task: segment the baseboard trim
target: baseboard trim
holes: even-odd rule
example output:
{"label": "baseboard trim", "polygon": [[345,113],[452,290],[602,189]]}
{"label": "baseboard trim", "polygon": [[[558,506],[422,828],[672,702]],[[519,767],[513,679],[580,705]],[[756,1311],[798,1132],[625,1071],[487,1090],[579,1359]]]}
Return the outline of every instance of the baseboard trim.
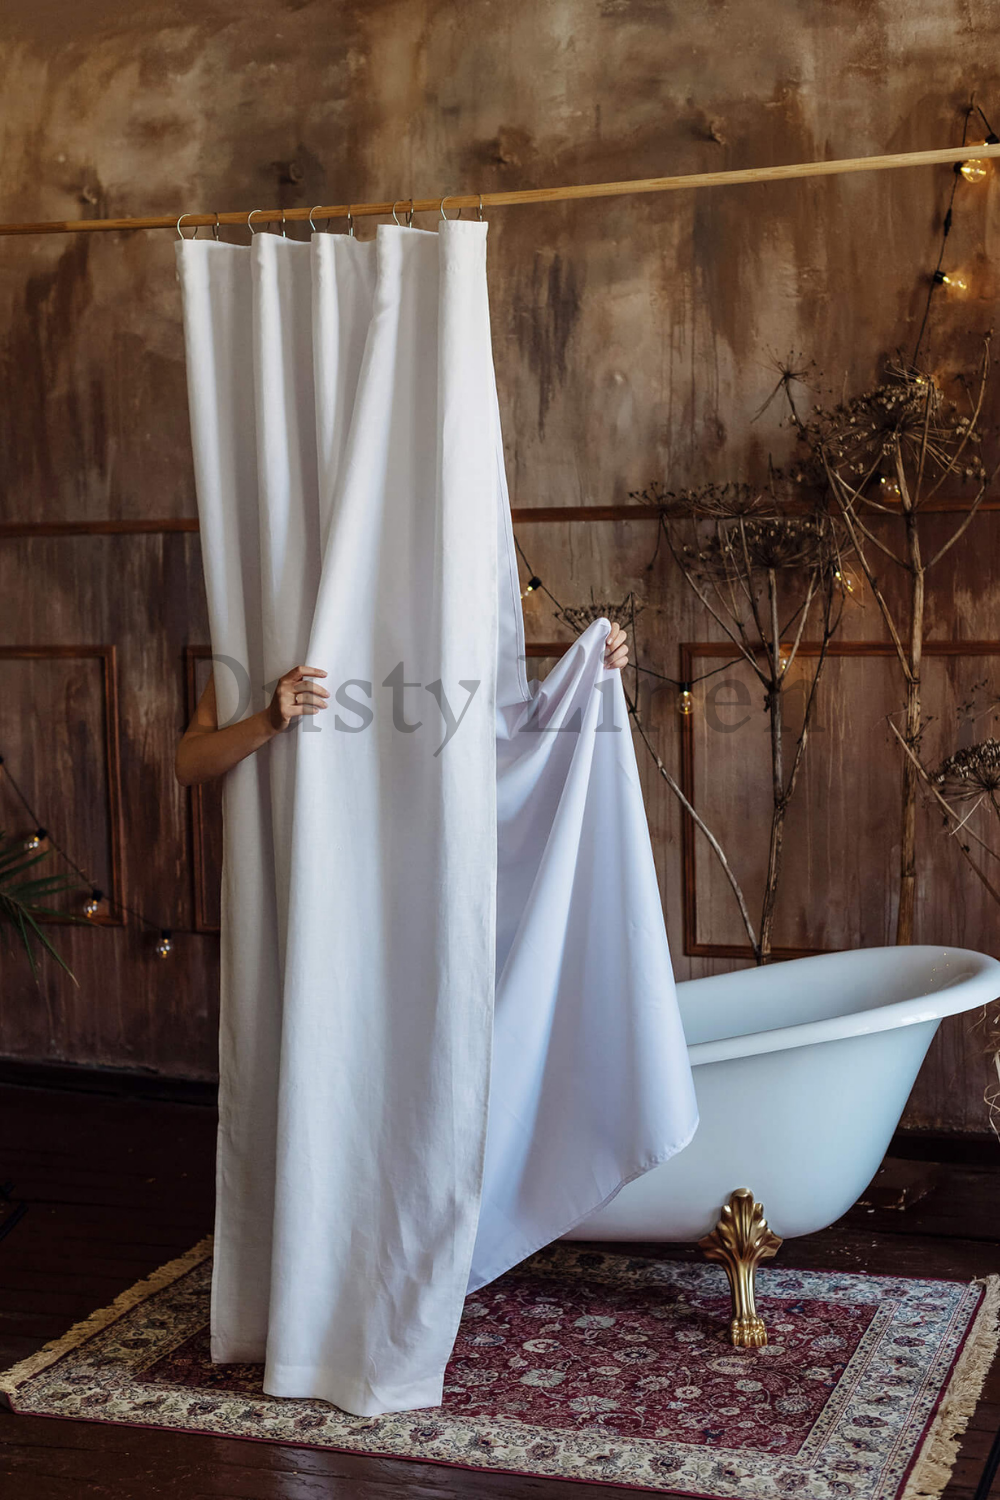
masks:
{"label": "baseboard trim", "polygon": [[169,1102],[214,1107],[217,1100],[217,1080],[190,1079],[155,1073],[151,1070],[96,1067],[69,1063],[0,1058],[0,1087],[11,1087],[68,1091],[114,1098]]}
{"label": "baseboard trim", "polygon": [[997,1169],[1000,1164],[1000,1141],[992,1131],[976,1132],[955,1132],[922,1128],[896,1130],[886,1155],[910,1160],[933,1161],[945,1164]]}

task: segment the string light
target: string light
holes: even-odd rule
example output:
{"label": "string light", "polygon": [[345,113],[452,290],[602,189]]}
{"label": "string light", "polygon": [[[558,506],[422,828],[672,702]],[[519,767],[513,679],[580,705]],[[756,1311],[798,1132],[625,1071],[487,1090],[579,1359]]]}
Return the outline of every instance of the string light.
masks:
{"label": "string light", "polygon": [[989,168],[989,159],[979,158],[971,158],[961,163],[958,169],[965,180],[970,183],[977,183],[987,176]]}
{"label": "string light", "polygon": [[[83,914],[90,919],[99,914],[104,897],[103,892],[95,886],[87,874],[45,828],[40,825],[35,812],[7,765],[4,756],[0,753],[0,777],[5,776],[16,796],[35,826],[35,832],[26,839],[24,847],[30,850],[39,848],[45,839],[52,851],[63,859],[85,886],[90,887],[90,896],[83,904]],[[171,953],[173,946],[170,931],[119,899],[114,905],[123,912],[133,917],[145,927],[158,930],[161,934],[155,950],[158,956],[165,957]]]}
{"label": "string light", "polygon": [[689,684],[682,684],[677,701],[678,712],[684,716],[688,716],[692,714],[694,709],[694,698]]}
{"label": "string light", "polygon": [[[971,158],[961,163],[956,165],[956,169],[966,181],[973,184],[981,181],[988,175],[991,165],[990,158]],[[1000,144],[1000,140],[995,133],[991,132],[981,144],[986,145]]]}
{"label": "string light", "polygon": [[[899,485],[897,480],[888,476],[882,476],[880,480],[880,487],[882,495],[889,500],[898,500],[901,495]],[[919,376],[916,383],[925,383]]]}
{"label": "string light", "polygon": [[[690,708],[682,709],[678,700],[679,711],[687,713],[693,711],[694,701],[690,694],[691,687],[696,683],[704,681],[738,664],[742,658],[737,656],[687,682],[683,682],[641,664],[637,660],[630,663],[631,669],[637,673],[652,677],[658,681],[676,687],[682,697],[686,690],[690,700]],[[532,571],[530,562],[519,540],[515,534],[514,543],[517,552],[529,573],[529,584],[521,596],[523,600],[526,593],[540,588],[549,597],[559,617],[563,617],[564,611],[561,603]],[[633,649],[637,650],[635,643],[635,630],[633,617]],[[578,634],[583,632],[577,629]]]}
{"label": "string light", "polygon": [[[972,183],[981,181],[989,169],[989,159],[974,157],[961,164],[956,162],[946,211],[943,217],[940,250],[936,267],[930,276],[926,301],[910,364],[916,366],[929,318],[934,292],[938,286],[945,286],[952,292],[963,293],[969,288],[966,278],[960,271],[945,273],[942,268],[948,237],[953,225],[953,207],[959,183],[965,181]],[[987,130],[986,144],[1000,144],[1000,140],[979,105],[972,98],[966,108],[962,136],[962,147],[967,145],[971,118],[975,112],[980,115]]]}
{"label": "string light", "polygon": [[937,269],[933,274],[934,283],[944,285],[955,291],[964,292],[968,289],[968,284],[964,276],[961,272],[946,273]]}

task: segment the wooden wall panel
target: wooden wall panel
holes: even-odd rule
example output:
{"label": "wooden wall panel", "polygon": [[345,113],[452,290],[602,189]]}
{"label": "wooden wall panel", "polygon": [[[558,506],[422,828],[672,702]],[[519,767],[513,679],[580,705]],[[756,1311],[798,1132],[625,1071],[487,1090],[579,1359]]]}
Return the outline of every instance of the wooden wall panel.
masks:
{"label": "wooden wall panel", "polygon": [[[31,219],[281,204],[598,180],[927,147],[957,140],[969,92],[1000,111],[1000,31],[993,8],[927,0],[916,28],[904,10],[749,0],[740,17],[751,47],[732,47],[730,9],[574,0],[560,7],[451,0],[315,0],[309,5],[211,0],[126,11],[103,0],[9,1],[0,56],[6,142],[0,172],[6,218]],[[533,567],[567,605],[639,592],[638,652],[654,667],[678,676],[680,645],[719,638],[656,541],[651,521],[608,514],[653,477],[675,487],[761,476],[793,449],[778,403],[767,406],[775,356],[797,349],[818,363],[803,403],[868,381],[885,353],[913,348],[953,177],[947,168],[496,212],[488,229],[492,322],[512,503],[568,515],[590,506],[600,521],[548,520],[518,528]],[[120,696],[122,871],[129,900],[175,930],[175,955],[158,965],[137,927],[64,933],[80,991],[48,969],[38,993],[17,961],[4,960],[0,1052],[210,1076],[215,1068],[217,981],[217,790],[202,792],[200,815],[172,776],[173,747],[189,709],[186,649],[208,641],[195,508],[173,234],[121,234],[0,241],[0,474],[0,644],[115,646]],[[839,664],[828,680],[830,731],[816,746],[790,826],[789,942],[878,941],[891,930],[894,753],[879,726],[899,686],[870,662],[852,676]],[[936,297],[925,347],[943,376],[962,366],[996,316],[1000,175],[974,187],[959,183],[947,260],[970,278],[965,301]],[[106,803],[103,762],[88,751],[96,701],[88,691],[65,702],[62,732],[75,747],[72,790],[61,797],[42,742],[57,708],[0,699],[0,750],[29,758],[28,707],[39,716],[38,795],[63,807],[95,860]],[[1000,637],[1000,517],[985,515],[941,568],[930,595],[928,637],[941,643]],[[936,1044],[911,1103],[911,1121],[982,1129],[982,1066],[967,1031],[954,1022]],[[922,867],[918,933],[999,951],[997,920],[938,841]],[[649,818],[678,975],[714,972],[740,960],[684,952],[682,825],[676,801],[640,750]],[[706,790],[752,883],[760,848],[759,783],[705,746],[701,765],[717,770]],[[990,733],[993,666],[966,663],[942,680],[933,733]],[[639,699],[652,740],[675,775],[681,764],[674,690],[643,679]],[[734,937],[728,895],[698,861],[698,940],[723,945]],[[966,667],[987,678],[977,724],[950,724]],[[544,594],[526,600],[529,636],[540,643],[568,639]],[[875,609],[861,599],[845,621],[844,641],[881,639]]]}
{"label": "wooden wall panel", "polygon": [[[833,641],[821,678],[803,768],[789,820],[776,922],[775,951],[782,958],[892,943],[895,919],[895,875],[899,850],[899,762],[888,719],[899,709],[898,665],[890,642]],[[682,645],[683,677],[691,680],[722,662],[726,670],[699,685],[699,711],[681,719],[683,790],[714,830],[767,829],[770,813],[770,724],[760,705],[761,689],[746,663],[730,665],[732,649],[728,642]],[[919,896],[919,939],[973,947],[987,936],[997,908],[942,831],[939,809],[926,797],[921,808],[922,877]],[[1000,642],[931,642],[926,645],[922,677],[929,713],[921,748],[925,762],[933,767],[974,733],[971,713],[985,682],[996,679]],[[684,820],[685,923],[684,952],[709,957],[752,957],[725,875],[688,818]],[[815,644],[803,641],[789,674],[786,703],[786,755],[795,743],[817,652]],[[753,914],[759,910],[766,876],[767,839],[751,845],[745,837],[740,845],[746,864],[739,874]],[[699,929],[698,906],[711,912],[711,937]]]}
{"label": "wooden wall panel", "polygon": [[[95,923],[121,926],[125,896],[122,865],[121,789],[116,657],[114,646],[55,645],[51,646],[0,646],[0,700],[4,705],[4,774],[0,776],[0,828],[16,838],[37,833],[27,808],[31,808],[48,836],[45,847],[56,845],[65,850],[102,895]],[[58,872],[80,880],[80,874],[52,856],[36,873]],[[73,900],[77,909],[90,890]]]}
{"label": "wooden wall panel", "polygon": [[[207,629],[197,536],[20,538],[0,544],[0,598],[17,600],[17,608],[0,615],[0,689],[0,745],[0,750],[47,825],[65,835],[67,849],[83,867],[108,865],[102,846],[108,806],[106,758],[101,742],[100,658],[7,660],[4,647],[58,649],[66,642],[115,646],[121,762],[122,885],[125,901],[150,918],[154,925],[144,929],[131,917],[125,927],[54,928],[55,939],[80,982],[78,988],[52,964],[43,966],[38,987],[19,955],[2,955],[0,1046],[3,1055],[146,1068],[191,1077],[210,1077],[214,1073],[218,1004],[218,939],[193,932],[192,854],[186,793],[172,777],[173,746],[186,721],[184,650],[190,635],[204,640]],[[165,961],[155,958],[154,945],[161,926],[174,930],[174,953]]]}

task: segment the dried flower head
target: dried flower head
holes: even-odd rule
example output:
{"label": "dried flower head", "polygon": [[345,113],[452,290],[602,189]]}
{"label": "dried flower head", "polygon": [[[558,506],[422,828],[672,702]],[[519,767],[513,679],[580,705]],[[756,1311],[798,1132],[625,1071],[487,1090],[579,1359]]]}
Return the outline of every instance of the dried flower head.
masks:
{"label": "dried flower head", "polygon": [[840,567],[845,549],[840,526],[828,515],[789,516],[773,514],[718,518],[709,531],[702,527],[695,542],[677,548],[679,560],[695,575],[707,580],[750,580],[760,573],[779,572],[807,577],[834,575]]}
{"label": "dried flower head", "polygon": [[1000,788],[1000,743],[991,738],[958,751],[944,761],[932,775],[931,779],[945,797],[954,801],[972,800],[985,794],[993,798]]}
{"label": "dried flower head", "polygon": [[577,634],[581,634],[591,624],[602,617],[621,623],[640,613],[644,607],[644,603],[633,593],[629,592],[622,600],[616,603],[602,600],[593,600],[589,605],[567,606],[556,612],[557,616],[572,628]]}
{"label": "dried flower head", "polygon": [[782,396],[790,412],[789,420],[797,427],[800,422],[799,414],[795,404],[794,389],[796,385],[808,386],[818,372],[818,366],[814,360],[809,360],[799,351],[791,351],[786,355],[779,355],[772,350],[768,352],[767,366],[778,376],[777,382],[751,419],[755,421],[765,413],[777,397]]}
{"label": "dried flower head", "polygon": [[725,528],[726,545],[742,554],[744,545],[753,567],[765,569],[813,569],[823,561],[828,549],[830,524],[827,518],[775,516],[739,521]]}
{"label": "dried flower head", "polygon": [[665,520],[696,517],[713,518],[729,518],[742,515],[770,514],[776,512],[776,503],[773,495],[766,489],[744,483],[709,484],[675,491],[666,489],[654,480],[641,491],[630,492],[629,499],[640,503],[656,506]]}
{"label": "dried flower head", "polygon": [[929,479],[949,472],[957,478],[981,483],[987,475],[979,450],[982,438],[974,415],[961,411],[955,403],[945,399],[934,377],[917,369],[889,363],[880,382],[858,396],[830,408],[816,408],[813,419],[800,427],[808,449],[823,460],[830,471],[856,489],[883,478],[894,480],[899,470],[925,473]]}
{"label": "dried flower head", "polygon": [[697,517],[721,519],[776,513],[775,499],[767,490],[741,482],[733,482],[722,484],[710,483],[699,487],[668,491],[653,482],[644,490],[630,497],[659,507],[664,518]]}

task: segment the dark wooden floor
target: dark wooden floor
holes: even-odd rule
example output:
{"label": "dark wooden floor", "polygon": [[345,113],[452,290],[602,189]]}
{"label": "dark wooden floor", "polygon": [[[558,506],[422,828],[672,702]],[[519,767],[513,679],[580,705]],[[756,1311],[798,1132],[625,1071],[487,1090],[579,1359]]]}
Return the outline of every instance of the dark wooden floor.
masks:
{"label": "dark wooden floor", "polygon": [[[11,1178],[30,1211],[0,1243],[0,1369],[24,1356],[190,1245],[212,1228],[214,1113],[195,1088],[174,1099],[123,1097],[95,1092],[95,1081],[80,1078],[76,1089],[31,1087],[0,1081],[0,1179]],[[634,1493],[604,1486],[490,1475],[405,1461],[390,1461],[198,1436],[20,1416],[0,1410],[0,1495],[21,1500],[205,1500],[209,1497],[238,1497],[242,1500],[462,1500],[510,1497],[539,1500],[601,1500]],[[894,1144],[893,1155],[944,1160],[938,1185],[908,1210],[857,1207],[832,1229],[783,1247],[780,1264],[964,1278],[1000,1271],[1000,1147],[987,1143],[947,1143],[909,1139]],[[1000,1368],[995,1367],[964,1444],[946,1500],[971,1500],[1000,1418]],[[683,1258],[695,1252],[677,1246],[665,1252]]]}

